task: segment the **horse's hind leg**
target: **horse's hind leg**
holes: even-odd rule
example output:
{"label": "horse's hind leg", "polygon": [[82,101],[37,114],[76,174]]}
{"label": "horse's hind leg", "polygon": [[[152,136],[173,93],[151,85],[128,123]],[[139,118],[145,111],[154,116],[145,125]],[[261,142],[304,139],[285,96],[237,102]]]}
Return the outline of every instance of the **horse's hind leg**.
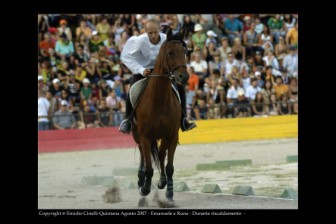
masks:
{"label": "horse's hind leg", "polygon": [[138,170],[138,187],[140,188],[144,185],[145,177],[145,172],[144,161],[144,157],[142,153],[142,149],[140,144],[139,146],[140,154],[140,164]]}
{"label": "horse's hind leg", "polygon": [[142,151],[143,157],[144,155],[145,165],[145,178],[144,185],[141,187],[140,191],[140,195],[142,196],[146,196],[150,193],[151,189],[151,182],[153,174],[153,171],[151,157],[151,142],[146,139],[145,139],[141,141]]}
{"label": "horse's hind leg", "polygon": [[176,135],[176,139],[173,139],[168,146],[168,161],[166,166],[167,184],[166,198],[172,201],[173,199],[173,178],[174,168],[173,164],[174,156],[177,145],[177,139],[178,137]]}
{"label": "horse's hind leg", "polygon": [[159,152],[160,169],[161,171],[160,178],[158,183],[158,187],[159,189],[163,189],[167,184],[167,179],[164,167],[164,164],[166,155],[167,147],[167,142],[164,140],[162,140],[160,145]]}

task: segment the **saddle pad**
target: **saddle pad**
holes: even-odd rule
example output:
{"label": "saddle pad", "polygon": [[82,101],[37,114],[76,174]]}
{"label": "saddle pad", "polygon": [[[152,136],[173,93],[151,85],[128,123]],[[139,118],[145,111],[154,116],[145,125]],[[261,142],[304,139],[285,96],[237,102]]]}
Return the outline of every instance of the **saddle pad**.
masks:
{"label": "saddle pad", "polygon": [[[136,108],[137,105],[136,104],[138,100],[139,96],[141,93],[144,87],[146,86],[149,79],[147,78],[146,78],[138,81],[132,85],[129,92],[130,96],[130,101],[133,108]],[[181,105],[181,100],[178,91],[174,85],[173,84],[171,85],[174,92],[180,103]]]}

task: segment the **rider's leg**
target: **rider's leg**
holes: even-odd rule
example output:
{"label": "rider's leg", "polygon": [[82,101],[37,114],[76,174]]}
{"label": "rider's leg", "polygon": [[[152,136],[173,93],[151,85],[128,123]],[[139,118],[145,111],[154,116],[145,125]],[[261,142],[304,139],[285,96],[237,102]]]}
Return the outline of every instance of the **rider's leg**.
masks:
{"label": "rider's leg", "polygon": [[181,101],[182,116],[181,117],[181,127],[182,131],[185,131],[190,130],[196,127],[196,124],[193,122],[189,123],[187,119],[186,99],[185,87],[181,85],[177,84],[177,88],[180,95]]}
{"label": "rider's leg", "polygon": [[[132,104],[131,106],[130,98],[129,94],[127,94],[126,101],[126,117],[121,123],[119,129],[120,132],[127,133],[129,134],[131,130],[131,124],[130,120],[131,118],[129,117],[133,109]],[[146,78],[145,77],[139,74],[134,74],[131,81],[130,86],[131,86],[136,82],[144,78]]]}

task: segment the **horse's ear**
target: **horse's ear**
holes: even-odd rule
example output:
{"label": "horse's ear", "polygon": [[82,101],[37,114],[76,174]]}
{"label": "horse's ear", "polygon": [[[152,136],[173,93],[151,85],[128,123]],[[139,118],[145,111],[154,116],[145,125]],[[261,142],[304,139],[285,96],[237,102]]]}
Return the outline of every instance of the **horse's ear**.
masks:
{"label": "horse's ear", "polygon": [[179,34],[182,40],[183,39],[185,38],[186,30],[184,28],[181,28],[179,32]]}
{"label": "horse's ear", "polygon": [[167,32],[167,37],[168,41],[173,35],[172,30],[170,27]]}

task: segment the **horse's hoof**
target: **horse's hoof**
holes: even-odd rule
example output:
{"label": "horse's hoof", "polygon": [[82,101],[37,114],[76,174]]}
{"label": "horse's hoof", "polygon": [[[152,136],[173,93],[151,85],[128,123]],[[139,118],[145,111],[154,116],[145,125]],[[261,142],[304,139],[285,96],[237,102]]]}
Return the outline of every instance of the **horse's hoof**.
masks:
{"label": "horse's hoof", "polygon": [[169,201],[173,201],[173,191],[166,191],[166,197]]}
{"label": "horse's hoof", "polygon": [[164,189],[167,184],[167,181],[162,181],[160,179],[157,185],[158,188],[160,189]]}
{"label": "horse's hoof", "polygon": [[140,195],[143,196],[147,196],[150,192],[151,190],[150,189],[146,189],[143,187],[141,187],[139,191]]}

